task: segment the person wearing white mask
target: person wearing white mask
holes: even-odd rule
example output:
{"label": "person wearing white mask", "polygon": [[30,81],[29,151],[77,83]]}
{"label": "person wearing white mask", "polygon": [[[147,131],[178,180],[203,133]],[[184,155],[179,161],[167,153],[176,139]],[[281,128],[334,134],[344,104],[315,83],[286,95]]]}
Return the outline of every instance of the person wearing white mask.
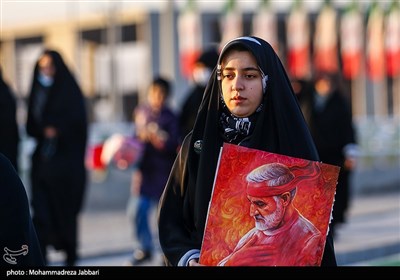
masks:
{"label": "person wearing white mask", "polygon": [[38,59],[35,65],[28,102],[28,110],[26,126],[27,134],[35,140],[36,144],[31,160],[30,178],[31,182],[31,203],[33,211],[33,220],[37,233],[45,263],[48,264],[48,246],[52,246],[57,250],[63,250],[66,256],[65,265],[70,266],[75,265],[78,258],[77,252],[78,242],[78,227],[77,218],[81,208],[86,185],[86,179],[85,157],[87,138],[87,120],[85,98],[75,78],[65,63],[60,53],[54,50],[45,50]]}
{"label": "person wearing white mask", "polygon": [[192,77],[194,84],[187,96],[188,96],[183,105],[180,115],[180,126],[183,137],[187,135],[192,129],[195,121],[198,109],[201,103],[206,86],[211,75],[212,71],[216,65],[218,58],[219,54],[216,47],[212,47],[205,50],[197,59],[192,72]]}

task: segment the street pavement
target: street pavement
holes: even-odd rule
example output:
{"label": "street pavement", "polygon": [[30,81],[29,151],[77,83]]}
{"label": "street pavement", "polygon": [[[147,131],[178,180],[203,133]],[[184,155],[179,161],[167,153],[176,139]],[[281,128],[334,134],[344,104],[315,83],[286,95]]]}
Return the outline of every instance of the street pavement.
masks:
{"label": "street pavement", "polygon": [[[347,223],[338,226],[334,242],[338,266],[400,266],[400,185],[388,190],[364,193],[360,192],[353,194],[351,198]],[[103,185],[100,181],[95,184],[91,184],[85,209],[81,214],[79,222],[80,227],[79,232],[80,243],[79,248],[80,259],[76,266],[129,266],[128,262],[131,257],[135,245],[132,218],[132,205],[129,190],[129,172],[118,171],[118,174],[109,174]],[[60,266],[64,257],[61,252],[51,251],[50,256],[50,266]],[[142,264],[142,266],[162,266],[162,258],[159,249],[151,261]],[[113,204],[109,201],[102,204],[99,198],[101,192],[109,193],[109,200],[114,200]],[[107,180],[116,180],[120,180],[120,184],[108,184]]]}

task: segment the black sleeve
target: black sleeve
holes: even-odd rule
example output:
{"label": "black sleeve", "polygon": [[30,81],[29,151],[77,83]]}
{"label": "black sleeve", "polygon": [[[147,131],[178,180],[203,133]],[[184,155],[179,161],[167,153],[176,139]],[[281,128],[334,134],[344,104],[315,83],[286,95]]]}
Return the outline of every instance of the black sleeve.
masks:
{"label": "black sleeve", "polygon": [[160,244],[168,265],[177,266],[180,259],[189,251],[193,249],[198,249],[191,237],[191,233],[185,222],[184,215],[184,201],[186,189],[185,185],[185,181],[187,149],[190,137],[186,137],[175,161],[170,175],[160,201],[159,208],[158,224]]}
{"label": "black sleeve", "polygon": [[326,240],[325,247],[322,260],[321,262],[321,266],[327,266],[336,267],[337,265],[334,249],[333,238],[331,232],[332,231],[329,231]]}
{"label": "black sleeve", "polygon": [[41,252],[35,229],[33,225],[30,213],[28,200],[24,185],[8,159],[0,153],[0,189],[1,187],[0,204],[1,208],[0,215],[1,230],[0,231],[0,244],[1,254],[0,267],[7,266],[13,267],[30,266],[44,266],[44,263]]}

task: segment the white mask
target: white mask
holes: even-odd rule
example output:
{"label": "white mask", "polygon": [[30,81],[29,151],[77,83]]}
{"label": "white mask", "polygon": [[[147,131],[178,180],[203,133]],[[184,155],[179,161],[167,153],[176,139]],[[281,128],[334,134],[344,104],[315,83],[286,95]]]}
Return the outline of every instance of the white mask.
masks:
{"label": "white mask", "polygon": [[205,67],[200,67],[202,68],[195,68],[193,71],[193,79],[195,83],[202,86],[206,86],[211,75],[211,71],[210,69]]}
{"label": "white mask", "polygon": [[39,83],[43,86],[45,87],[49,87],[53,84],[54,80],[53,77],[46,75],[42,73],[39,73],[38,78]]}

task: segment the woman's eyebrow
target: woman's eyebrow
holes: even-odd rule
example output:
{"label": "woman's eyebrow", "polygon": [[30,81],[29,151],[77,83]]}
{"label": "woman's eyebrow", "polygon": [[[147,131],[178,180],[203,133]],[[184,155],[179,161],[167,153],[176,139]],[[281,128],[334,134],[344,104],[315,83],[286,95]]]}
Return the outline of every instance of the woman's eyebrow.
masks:
{"label": "woman's eyebrow", "polygon": [[[250,66],[251,67],[247,67],[239,69],[239,70],[244,71],[256,71],[260,72],[260,69],[258,67],[254,67]],[[231,67],[226,67],[221,71],[232,71],[237,70],[237,68]]]}
{"label": "woman's eyebrow", "polygon": [[255,71],[260,72],[260,69],[257,67],[245,67],[247,68],[243,68],[242,71]]}

